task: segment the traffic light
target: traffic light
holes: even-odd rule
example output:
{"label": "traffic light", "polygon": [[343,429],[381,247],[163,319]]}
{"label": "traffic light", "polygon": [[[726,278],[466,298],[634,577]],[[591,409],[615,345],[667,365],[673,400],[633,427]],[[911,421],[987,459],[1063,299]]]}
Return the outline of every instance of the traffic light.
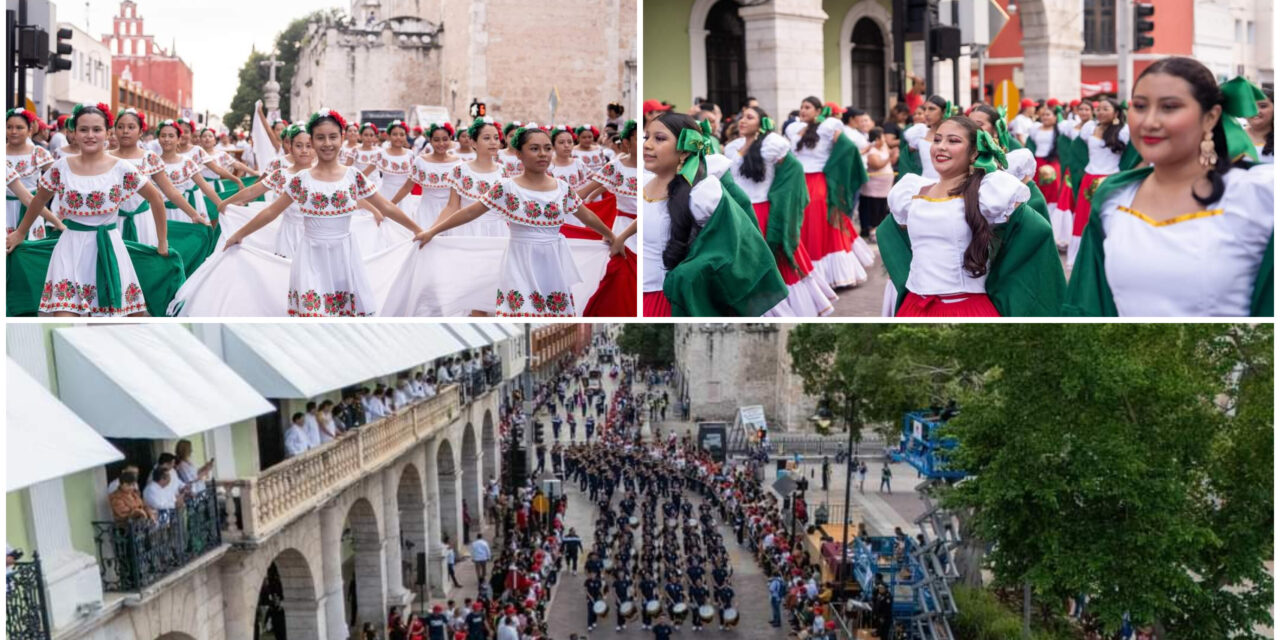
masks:
{"label": "traffic light", "polygon": [[72,53],[73,49],[70,41],[73,36],[73,31],[69,28],[60,28],[57,32],[57,41],[56,46],[50,59],[47,71],[49,73],[70,70],[72,65],[71,60],[67,56]]}
{"label": "traffic light", "polygon": [[1137,51],[1154,47],[1154,39],[1152,35],[1155,27],[1152,18],[1155,12],[1154,4],[1147,2],[1135,2],[1133,6],[1133,22],[1134,26],[1133,43],[1133,50]]}
{"label": "traffic light", "polygon": [[470,114],[472,118],[485,117],[487,111],[485,103],[479,102],[474,99],[470,106]]}
{"label": "traffic light", "polygon": [[534,440],[536,445],[540,445],[544,444],[544,425],[539,421],[534,423]]}

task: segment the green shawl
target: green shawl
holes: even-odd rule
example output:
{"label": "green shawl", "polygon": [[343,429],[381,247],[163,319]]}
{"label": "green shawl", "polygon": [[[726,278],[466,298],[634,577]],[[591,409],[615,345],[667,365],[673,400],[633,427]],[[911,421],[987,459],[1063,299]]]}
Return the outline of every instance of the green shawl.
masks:
{"label": "green shawl", "polygon": [[770,211],[765,237],[768,244],[775,252],[785,256],[792,266],[798,268],[793,257],[798,246],[804,218],[804,211],[810,202],[802,164],[792,153],[788,153],[776,167],[774,178],[768,193]]}
{"label": "green shawl", "polygon": [[822,170],[827,182],[827,196],[828,218],[832,225],[841,228],[833,222],[837,219],[832,215],[837,212],[846,216],[852,216],[858,201],[858,194],[861,188],[869,180],[860,152],[850,139],[844,135],[838,135],[834,141],[831,152]]}
{"label": "green shawl", "polygon": [[1027,185],[1030,191],[1030,197],[1026,204],[1030,208],[1041,215],[1046,221],[1050,221],[1050,216],[1047,202],[1035,179],[1032,179]]}
{"label": "green shawl", "polygon": [[918,152],[910,148],[905,137],[900,132],[899,157],[896,169],[896,179],[908,174],[922,175],[922,165]]}
{"label": "green shawl", "polygon": [[761,234],[755,217],[743,210],[731,195],[725,193],[713,214],[694,240],[686,259],[666,274],[662,291],[671,305],[673,317],[759,317],[787,296],[788,290],[778,270],[772,253]]}
{"label": "green shawl", "polygon": [[[1106,178],[1094,194],[1090,219],[1084,230],[1079,252],[1074,264],[1062,315],[1086,317],[1117,317],[1118,313],[1105,273],[1104,237],[1100,221],[1101,206],[1115,190],[1143,180],[1154,170],[1150,166],[1121,171]],[[1254,285],[1250,313],[1251,317],[1274,317],[1274,295],[1273,234],[1267,245]]]}

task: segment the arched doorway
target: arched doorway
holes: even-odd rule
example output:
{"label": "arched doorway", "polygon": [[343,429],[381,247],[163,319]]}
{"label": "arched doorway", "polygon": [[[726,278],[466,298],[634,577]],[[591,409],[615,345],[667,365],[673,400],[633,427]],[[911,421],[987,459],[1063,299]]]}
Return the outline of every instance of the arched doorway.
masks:
{"label": "arched doorway", "polygon": [[428,554],[428,538],[425,511],[425,502],[422,478],[416,466],[406,465],[400,476],[397,488],[397,504],[401,533],[401,542],[403,546],[402,563],[408,570],[402,572],[403,586],[409,590],[415,592],[419,577],[417,573],[420,564],[417,559],[418,554]]}
{"label": "arched doorway", "polygon": [[482,476],[486,484],[492,480],[497,480],[501,475],[498,463],[499,449],[495,434],[492,414],[491,410],[486,410],[483,417],[481,433],[482,461]]}
{"label": "arched doorway", "polygon": [[187,634],[179,632],[169,632],[157,637],[156,640],[194,640],[196,639]]}
{"label": "arched doorway", "polygon": [[745,23],[738,14],[739,4],[734,0],[719,0],[708,12],[704,27],[706,31],[705,46],[707,90],[706,98],[720,106],[723,113],[735,113],[747,97],[747,60],[745,52]]}
{"label": "arched doorway", "polygon": [[[279,553],[270,564],[260,585],[255,609],[254,640],[320,640],[319,624],[320,610],[314,580],[307,558],[298,550],[290,548]],[[163,636],[158,640],[186,640],[186,635],[170,633]]]}
{"label": "arched doorway", "polygon": [[886,75],[885,40],[879,25],[870,18],[862,17],[854,26],[851,37],[853,45],[851,52],[852,88],[852,106],[867,111],[874,121],[879,122],[886,117]]}
{"label": "arched doorway", "polygon": [[482,493],[483,489],[481,482],[479,452],[477,445],[475,429],[471,423],[466,423],[463,436],[461,465],[462,469],[462,499],[464,503],[464,515],[469,516],[472,526],[467,526],[465,518],[461,542],[465,543],[472,539],[476,532],[480,530],[483,511]]}
{"label": "arched doorway", "polygon": [[459,538],[460,502],[458,487],[459,480],[452,446],[448,440],[442,440],[438,446],[436,456],[437,484],[439,492],[440,529],[443,540],[447,538],[451,547],[457,549],[462,542]]}
{"label": "arched doorway", "polygon": [[360,497],[349,508],[343,528],[342,541],[342,562],[344,609],[347,624],[354,637],[365,623],[373,623],[379,629],[386,617],[385,596],[384,557],[376,513],[368,500]]}

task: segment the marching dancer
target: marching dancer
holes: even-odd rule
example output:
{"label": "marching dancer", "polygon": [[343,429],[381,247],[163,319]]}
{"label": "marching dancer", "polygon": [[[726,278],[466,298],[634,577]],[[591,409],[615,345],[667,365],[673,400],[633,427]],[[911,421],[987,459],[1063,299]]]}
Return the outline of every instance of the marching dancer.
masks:
{"label": "marching dancer", "polygon": [[[577,315],[570,288],[582,281],[566,241],[559,233],[560,225],[571,215],[602,236],[606,243],[613,244],[614,235],[567,185],[547,174],[552,152],[550,136],[531,123],[512,132],[509,145],[518,153],[524,167],[522,174],[515,178],[503,178],[480,196],[479,201],[442,216],[431,229],[418,234],[416,238],[424,247],[438,234],[490,214],[500,215],[510,228],[510,240],[499,267],[499,286],[494,312],[500,316],[536,317]],[[491,124],[482,122],[477,138],[483,141],[494,130]]]}
{"label": "marching dancer", "polygon": [[817,97],[809,96],[802,101],[798,119],[790,124],[783,133],[792,144],[792,151],[803,167],[809,198],[801,231],[801,239],[812,262],[814,271],[832,288],[852,287],[867,281],[868,277],[865,267],[871,265],[874,255],[853,228],[849,218],[853,213],[858,191],[866,180],[866,172],[861,157],[854,145],[843,133],[843,125]]}
{"label": "marching dancer", "polygon": [[477,154],[474,145],[474,140],[470,134],[468,128],[464,127],[458,129],[455,136],[456,144],[453,150],[454,154],[460,159],[465,162],[469,162],[475,160]]}
{"label": "marching dancer", "polygon": [[[566,125],[557,125],[551,129],[552,142],[555,153],[550,169],[553,176],[566,182],[570,187],[576,191],[586,183],[588,175],[593,173],[573,152],[576,141],[576,136],[571,128]],[[585,195],[583,200],[590,200]]]}
{"label": "marching dancer", "polygon": [[509,144],[512,133],[524,125],[519,121],[512,121],[501,128],[502,134],[500,140],[502,144],[502,148],[497,155],[497,160],[502,166],[508,177],[516,177],[523,169],[522,163],[520,162],[519,155]]}
{"label": "marching dancer", "polygon": [[1069,134],[1085,140],[1088,147],[1088,162],[1078,185],[1074,203],[1072,237],[1068,246],[1067,263],[1069,267],[1073,265],[1079,249],[1081,238],[1090,216],[1092,197],[1100,182],[1105,178],[1120,171],[1121,158],[1130,140],[1130,130],[1125,121],[1126,117],[1118,102],[1110,98],[1102,98],[1095,112],[1096,119],[1084,124],[1078,131],[1068,130]]}
{"label": "marching dancer", "polygon": [[708,177],[706,158],[711,146],[696,122],[688,115],[665,112],[647,123],[644,150],[645,170],[653,174],[645,185],[644,250],[646,261],[643,284],[645,317],[681,315],[706,316],[761,316],[787,297],[788,290],[755,220],[726,196],[719,180]]}
{"label": "marching dancer", "polygon": [[[216,191],[201,175],[200,167],[192,157],[182,155],[178,150],[182,126],[176,120],[164,120],[157,126],[157,136],[163,152],[160,157],[165,166],[166,175],[170,183],[180,191],[188,204],[202,217],[201,204],[204,199],[196,197],[197,190],[213,202],[216,208],[222,202]],[[188,214],[173,201],[166,201],[163,206],[168,219],[182,221]],[[191,218],[198,223],[199,219]]]}
{"label": "marching dancer", "polygon": [[[639,227],[636,214],[638,184],[635,148],[638,127],[634,120],[627,120],[620,133],[622,153],[614,157],[599,171],[591,174],[577,194],[585,201],[589,201],[597,194],[605,191],[612,192],[614,212],[612,230],[615,236],[614,256],[610,261],[599,288],[584,310],[584,315],[595,317],[634,317],[636,313],[635,299],[637,274],[636,243],[635,235]],[[570,140],[567,129],[556,132],[557,154],[565,153],[564,144]],[[580,165],[581,161],[574,157],[574,162]]]}
{"label": "marching dancer", "polygon": [[1274,164],[1274,89],[1262,89],[1264,96],[1256,101],[1258,114],[1248,118],[1248,133],[1255,147],[1259,163]]}
{"label": "marching dancer", "polygon": [[[246,204],[269,191],[278,196],[284,194],[291,178],[302,171],[310,168],[314,162],[314,155],[310,142],[310,136],[301,125],[291,124],[283,131],[281,141],[287,141],[291,154],[293,164],[287,168],[278,166],[248,188],[235,194],[223,202],[218,208],[220,214],[225,210],[226,206],[236,204]],[[284,210],[282,226],[276,236],[274,253],[285,258],[293,258],[297,253],[297,249],[303,240],[305,221],[297,202],[293,202]]]}
{"label": "marching dancer", "polygon": [[800,238],[808,198],[803,167],[791,152],[791,142],[774,131],[772,119],[760,107],[746,107],[738,120],[739,137],[725,147],[724,153],[732,162],[733,179],[750,197],[760,230],[772,249],[776,264],[789,292],[787,298],[765,313],[771,317],[815,317],[829,315],[833,310],[832,303],[838,297],[821,277],[816,276],[807,251]]}
{"label": "marching dancer", "polygon": [[596,143],[600,135],[599,130],[593,125],[582,125],[575,129],[578,144],[573,149],[573,155],[581,160],[592,172],[600,170],[615,154],[610,150]]}
{"label": "marching dancer", "polygon": [[904,131],[902,139],[904,147],[914,153],[914,157],[919,163],[918,171],[909,171],[937,181],[940,177],[932,164],[930,148],[936,137],[938,127],[944,119],[951,116],[949,102],[940,96],[933,95],[923,102],[919,110],[920,120]]}
{"label": "marching dancer", "polygon": [[1263,94],[1241,76],[1219,87],[1212,72],[1196,59],[1172,56],[1155,62],[1138,75],[1130,102],[1135,149],[1149,165],[1110,175],[1097,190],[1068,293],[1066,313],[1091,316],[1273,316],[1274,167],[1268,163],[1250,166],[1256,146],[1235,119],[1254,117]]}
{"label": "marching dancer", "polygon": [[[12,166],[22,185],[29,193],[35,189],[41,173],[55,162],[55,158],[44,148],[32,143],[30,139],[31,129],[37,120],[34,114],[24,109],[12,109],[7,112],[6,121],[6,159]],[[27,208],[12,190],[7,190],[6,195],[6,234],[12,233],[24,216]],[[29,240],[39,240],[45,238],[45,224],[32,225]],[[57,229],[61,230],[62,223],[46,209],[41,209],[40,215]],[[74,133],[69,138],[74,139]]]}
{"label": "marching dancer", "polygon": [[415,156],[408,148],[406,124],[399,120],[394,120],[387,125],[386,130],[390,144],[388,148],[381,149],[375,163],[382,176],[382,180],[378,187],[379,193],[385,198],[390,199],[397,195],[402,186],[408,185],[412,189],[409,177]]}
{"label": "marching dancer", "polygon": [[[454,166],[450,174],[450,189],[448,201],[438,220],[459,210],[464,209],[479,201],[485,193],[501,180],[510,176],[504,166],[496,161],[502,139],[496,123],[490,118],[485,117],[475,120],[469,128],[469,133],[476,144],[477,158],[470,162],[461,162]],[[480,217],[463,226],[443,233],[447,236],[482,236],[503,237],[509,235],[507,223],[499,213],[486,210]]]}
{"label": "marching dancer", "polygon": [[[208,226],[212,223],[183,198],[181,191],[170,180],[166,165],[159,155],[138,146],[139,137],[146,129],[145,116],[130,107],[121,111],[116,115],[114,127],[119,147],[111,155],[131,162],[142,176],[146,176],[169,202],[173,202],[194,223]],[[150,203],[141,194],[135,194],[120,206],[119,214],[122,219],[121,234],[123,239],[155,246],[159,239],[152,215],[142,215],[151,213]]]}
{"label": "marching dancer", "polygon": [[[235,176],[218,164],[215,158],[207,152],[204,147],[194,143],[196,139],[196,133],[195,124],[189,120],[180,118],[175,121],[179,125],[180,136],[177,151],[180,155],[192,159],[202,170],[202,176],[206,173],[211,172],[218,177],[210,179],[225,179],[236,183],[243,190],[244,185],[241,179]],[[204,202],[199,202],[197,208],[204,215],[208,215]]]}
{"label": "marching dancer", "polygon": [[374,170],[381,155],[381,148],[379,144],[379,129],[375,124],[367,122],[361,125],[359,130],[361,143],[352,156],[352,165],[367,177],[372,177],[372,171]]}
{"label": "marching dancer", "polygon": [[360,126],[356,123],[352,122],[347,125],[344,132],[344,142],[339,154],[339,163],[349,166],[354,165],[356,151],[361,145],[361,139]]}
{"label": "marching dancer", "polygon": [[[199,145],[210,159],[212,163],[223,170],[222,175],[207,166],[202,171],[202,176],[209,180],[217,179],[220,175],[224,176],[229,174],[236,178],[236,172],[252,176],[259,176],[258,172],[238,161],[217,146],[217,133],[214,129],[206,127],[199,131]],[[243,182],[239,181],[242,189]]]}
{"label": "marching dancer", "polygon": [[970,118],[997,143],[1006,156],[1006,170],[1028,186],[1030,193],[1027,205],[1042,216],[1047,221],[1052,222],[1046,199],[1035,182],[1037,161],[1033,151],[1025,147],[1018,147],[999,112],[987,105],[979,105],[970,111]]}
{"label": "marching dancer", "polygon": [[155,251],[162,256],[168,256],[167,231],[161,194],[129,161],[106,154],[106,132],[114,122],[106,104],[76,106],[68,120],[80,147],[79,155],[58,160],[39,179],[37,192],[17,228],[7,236],[7,251],[11,252],[25,239],[37,215],[53,197],[58,196],[57,215],[63,219],[66,230],[58,239],[51,256],[39,305],[39,313],[62,317],[145,315],[146,306],[141,285],[117,225],[119,207],[137,192],[150,202],[158,237]]}
{"label": "marching dancer", "polygon": [[[878,233],[882,257],[898,294],[897,317],[993,317],[1003,315],[1057,315],[1065,282],[1047,221],[1018,207],[1029,199],[1029,188],[1013,175],[999,169],[1006,159],[998,144],[969,117],[955,115],[941,122],[930,150],[930,162],[940,175],[938,180],[912,174],[903,177],[891,190],[888,198],[892,219],[886,219]],[[1001,277],[990,279],[1002,289],[988,290],[988,275],[997,271]],[[1005,225],[1000,243],[996,245],[996,225]]]}
{"label": "marching dancer", "polygon": [[336,111],[325,109],[312,115],[305,128],[317,157],[316,165],[293,176],[288,180],[285,192],[227,240],[224,250],[238,244],[246,237],[264,226],[295,202],[304,216],[304,235],[290,266],[290,285],[287,298],[289,316],[300,317],[370,316],[377,313],[375,297],[367,279],[355,240],[350,231],[350,222],[359,200],[367,200],[383,214],[417,234],[423,232],[408,215],[380,195],[365,175],[354,168],[340,165],[337,160],[346,123]]}
{"label": "marching dancer", "polygon": [[410,173],[410,182],[406,182],[391,198],[392,203],[398,205],[409,193],[413,184],[419,185],[423,190],[413,217],[420,227],[429,228],[435,223],[450,201],[451,189],[450,175],[454,167],[460,163],[460,157],[450,154],[452,126],[447,123],[433,123],[428,128],[424,137],[429,141],[429,152],[414,157]]}

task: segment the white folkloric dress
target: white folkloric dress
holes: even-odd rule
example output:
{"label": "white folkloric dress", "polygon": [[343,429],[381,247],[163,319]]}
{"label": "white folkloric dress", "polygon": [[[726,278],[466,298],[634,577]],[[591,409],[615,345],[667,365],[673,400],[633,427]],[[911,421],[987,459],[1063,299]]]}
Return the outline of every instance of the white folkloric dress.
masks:
{"label": "white folkloric dress", "polygon": [[[234,162],[234,158],[222,150],[215,147],[214,153],[203,152],[219,167],[230,172]],[[217,180],[222,177],[206,165],[202,165],[202,171],[201,175],[207,180]]]}
{"label": "white folkloric dress", "polygon": [[[33,195],[35,194],[40,173],[55,162],[55,158],[46,149],[33,144],[30,153],[6,155],[7,162],[11,164],[21,183]],[[12,232],[20,223],[25,208],[14,194],[6,188],[6,234]],[[45,226],[43,220],[37,220],[30,229],[27,240],[39,240],[45,238]]]}
{"label": "white folkloric dress", "polygon": [[356,152],[359,148],[359,145],[349,147],[344,143],[339,152],[338,157],[339,163],[350,166],[355,162]]}
{"label": "white folkloric dress", "polygon": [[[479,174],[466,163],[458,163],[449,174],[452,189],[459,195],[461,209],[479,201],[492,187],[510,176],[500,164],[497,170]],[[504,237],[510,235],[506,218],[491,209],[478,218],[463,225],[440,234],[442,236],[477,236]]]}
{"label": "white folkloric dress", "polygon": [[[364,150],[362,146],[355,148],[353,156],[353,167],[358,171],[363,172],[369,165],[377,165],[382,153],[382,147],[377,146],[369,150]],[[376,169],[366,177],[376,188],[381,179]]]}
{"label": "white folkloric dress", "polygon": [[[207,217],[211,215],[204,196],[195,181],[188,178],[181,187],[175,181],[174,183],[193,207],[201,214]],[[199,170],[197,174],[207,171],[206,164],[213,160],[200,146],[193,146],[185,152],[178,152],[178,155],[191,160]],[[170,219],[183,220],[189,220],[180,210],[169,209],[168,214]],[[182,218],[173,217],[175,210]]]}
{"label": "white folkloric dress", "polygon": [[[119,207],[147,183],[147,179],[128,160],[116,159],[116,164],[102,175],[84,176],[73,174],[65,158],[56,162],[39,180],[39,186],[59,195],[55,215],[68,222],[68,230],[60,236],[53,250],[38,309],[42,313],[71,312],[82,315],[101,316],[121,316],[144,311],[146,307],[142,289],[118,227],[95,231],[72,230],[71,224],[99,227],[119,224]],[[98,301],[97,259],[99,234],[106,234],[118,264],[120,285],[120,307],[103,308]]]}
{"label": "white folkloric dress", "polygon": [[566,239],[560,233],[560,225],[583,205],[581,201],[565,182],[556,180],[554,191],[533,191],[522,188],[510,178],[501,180],[480,198],[490,212],[502,217],[510,225],[510,240],[500,263],[495,312],[498,316],[527,317],[575,316],[575,309],[571,288],[582,281]]}
{"label": "white folkloric dress", "polygon": [[[590,175],[589,179],[602,185],[616,197],[617,213],[611,231],[618,236],[636,221],[638,180],[636,167],[628,167],[623,164],[620,157],[614,157],[602,169]],[[637,234],[633,234],[625,241],[625,245],[633,252],[637,251],[636,244]]]}
{"label": "white folkloric dress", "polygon": [[597,144],[593,150],[584,150],[576,146],[573,148],[572,153],[574,157],[582,161],[588,168],[592,172],[598,171],[604,167],[614,156],[614,152]]}
{"label": "white folkloric dress", "polygon": [[464,152],[459,152],[455,151],[455,155],[463,162],[470,162],[475,160],[478,154],[474,151]]}
{"label": "white folkloric dress", "polygon": [[509,149],[498,152],[497,160],[504,168],[508,177],[517,177],[523,173],[523,164],[515,154],[510,152],[512,150]]}
{"label": "white folkloric dress", "polygon": [[[301,243],[304,235],[304,218],[296,201],[286,208],[282,215],[281,227],[276,236],[274,247],[274,253],[285,258],[292,258],[296,255],[298,247]],[[298,174],[281,167],[267,173],[263,179],[263,184],[271,191],[279,195],[284,194],[290,178]]]}
{"label": "white folkloric dress", "polygon": [[574,157],[569,165],[563,166],[558,165],[553,161],[550,165],[548,171],[549,175],[565,182],[575,191],[588,181],[591,170],[583,163],[578,158]]}
{"label": "white folkloric dress", "polygon": [[299,172],[287,181],[286,192],[297,204],[303,216],[304,234],[291,263],[287,306],[289,315],[295,317],[344,317],[377,315],[377,304],[373,290],[367,278],[355,238],[350,232],[351,218],[357,209],[357,201],[375,194],[377,188],[368,178],[353,168],[347,168],[345,175],[337,181],[329,182],[314,179],[310,169]]}
{"label": "white folkloric dress", "polygon": [[[158,244],[158,233],[149,203],[139,194],[135,194],[121,205],[119,215],[123,218],[130,217],[137,232],[137,242],[153,246]],[[167,167],[158,155],[148,150],[144,150],[142,155],[136,158],[130,158],[124,159],[132,164],[140,173],[148,178],[158,173],[166,171]],[[190,220],[182,210],[175,210],[181,215],[183,220]]]}
{"label": "white folkloric dress", "polygon": [[[192,178],[200,173],[200,166],[193,159],[178,153],[179,160],[174,163],[165,163],[165,170],[172,185],[178,190],[182,192],[190,204],[202,213],[204,197]],[[168,220],[183,221],[190,221],[189,216],[183,211],[171,202],[166,201],[166,216]]]}
{"label": "white folkloric dress", "polygon": [[[265,167],[261,170],[260,175],[265,176],[273,171],[278,171],[286,166],[285,156],[278,156],[267,163]],[[264,195],[264,200],[267,204],[273,201],[279,192],[269,188]]]}
{"label": "white folkloric dress", "polygon": [[410,151],[402,150],[401,155],[393,155],[389,149],[381,149],[377,159],[377,166],[382,176],[382,180],[378,187],[378,192],[390,201],[409,178],[415,155]]}
{"label": "white folkloric dress", "polygon": [[423,155],[414,156],[409,178],[422,187],[422,192],[418,206],[411,216],[422,229],[428,229],[435,224],[441,211],[447,206],[452,186],[450,175],[454,168],[460,164],[457,160],[440,163],[430,161]]}

